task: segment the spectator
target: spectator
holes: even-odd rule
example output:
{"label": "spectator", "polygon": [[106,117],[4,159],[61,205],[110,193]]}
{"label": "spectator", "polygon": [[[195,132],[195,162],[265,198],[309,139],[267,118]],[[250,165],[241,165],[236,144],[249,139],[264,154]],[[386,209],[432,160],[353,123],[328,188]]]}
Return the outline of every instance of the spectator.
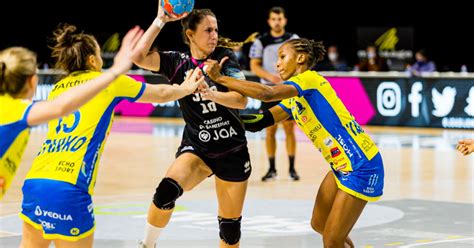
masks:
{"label": "spectator", "polygon": [[332,45],[328,47],[327,51],[328,51],[326,60],[315,68],[318,71],[349,71],[349,68],[346,62],[340,55],[338,51],[338,47],[336,45]]}
{"label": "spectator", "polygon": [[436,66],[434,62],[429,60],[425,50],[421,49],[416,52],[415,55],[416,62],[415,63],[411,65],[410,70],[413,75],[418,76],[422,73],[425,72],[432,72],[436,71]]}
{"label": "spectator", "polygon": [[367,46],[366,51],[367,58],[360,61],[359,66],[359,71],[388,71],[388,66],[386,60],[378,55],[377,49],[374,45],[371,45]]}

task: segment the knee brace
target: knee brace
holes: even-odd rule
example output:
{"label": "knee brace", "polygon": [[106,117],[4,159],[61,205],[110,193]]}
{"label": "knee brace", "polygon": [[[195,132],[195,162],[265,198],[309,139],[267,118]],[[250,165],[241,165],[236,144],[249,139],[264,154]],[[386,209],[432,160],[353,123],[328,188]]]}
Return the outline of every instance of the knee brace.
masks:
{"label": "knee brace", "polygon": [[163,178],[159,185],[156,189],[153,200],[154,205],[158,208],[164,210],[169,210],[174,208],[176,199],[178,199],[183,193],[183,189],[176,181],[172,179],[167,177],[168,178]]}
{"label": "knee brace", "polygon": [[218,218],[219,224],[220,233],[219,234],[222,241],[229,245],[233,245],[238,243],[240,239],[241,235],[241,221],[242,217],[231,219],[223,218],[219,216]]}

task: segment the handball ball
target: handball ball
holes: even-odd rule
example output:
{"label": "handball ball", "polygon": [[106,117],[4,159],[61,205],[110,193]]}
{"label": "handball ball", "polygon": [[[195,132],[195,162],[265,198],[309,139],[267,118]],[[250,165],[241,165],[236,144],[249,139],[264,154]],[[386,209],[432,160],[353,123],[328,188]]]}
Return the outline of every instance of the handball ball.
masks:
{"label": "handball ball", "polygon": [[194,6],[194,0],[162,0],[161,2],[164,10],[167,15],[173,15],[171,14],[178,16],[178,17],[190,12],[191,12]]}

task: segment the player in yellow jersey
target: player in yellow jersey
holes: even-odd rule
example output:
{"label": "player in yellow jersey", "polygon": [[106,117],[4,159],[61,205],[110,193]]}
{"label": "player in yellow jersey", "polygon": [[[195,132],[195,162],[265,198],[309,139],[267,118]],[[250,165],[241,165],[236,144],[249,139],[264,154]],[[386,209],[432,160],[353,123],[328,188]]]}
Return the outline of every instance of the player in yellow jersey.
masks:
{"label": "player in yellow jersey", "polygon": [[[87,103],[69,115],[49,122],[47,137],[26,177],[22,190],[24,195],[20,217],[24,221],[21,247],[48,247],[52,240],[57,247],[92,247],[95,221],[91,196],[93,192],[98,170],[98,165],[113,119],[113,109],[122,99],[145,102],[165,102],[179,99],[194,92],[203,79],[201,70],[189,71],[182,85],[148,85],[137,81],[127,76],[118,76],[112,84]],[[54,33],[56,42],[52,54],[56,61],[56,68],[66,71],[68,75],[63,79],[55,84],[49,97],[53,101],[70,92],[74,92],[85,82],[101,76],[102,60],[100,56],[100,48],[95,38],[91,35],[76,31],[75,25],[61,25]]]}
{"label": "player in yellow jersey", "polygon": [[19,165],[29,137],[29,127],[52,120],[69,113],[85,103],[110,84],[119,74],[124,73],[132,67],[130,53],[143,32],[139,27],[134,27],[124,38],[122,46],[115,59],[114,63],[109,72],[79,87],[73,92],[68,92],[54,100],[34,103],[31,100],[36,89],[37,81],[37,71],[36,54],[23,47],[14,47],[6,49],[0,52],[0,200],[9,187]]}
{"label": "player in yellow jersey", "polygon": [[[222,61],[207,61],[205,72],[216,82],[247,96],[267,101],[284,100],[277,105],[262,114],[243,116],[246,129],[250,131],[256,131],[287,119],[292,116],[300,128],[321,152],[325,159],[330,165],[330,170],[321,184],[316,199],[313,211],[311,223],[314,230],[322,234],[324,247],[355,247],[348,235],[368,202],[377,200],[383,194],[384,174],[382,158],[375,144],[359,125],[338,97],[328,81],[315,71],[309,70],[324,57],[325,49],[321,42],[305,39],[294,39],[286,42],[279,48],[277,67],[284,84],[271,87],[262,84],[234,79],[220,74],[220,67],[226,63],[225,57]],[[204,96],[209,93],[209,89],[203,86],[202,91]]]}

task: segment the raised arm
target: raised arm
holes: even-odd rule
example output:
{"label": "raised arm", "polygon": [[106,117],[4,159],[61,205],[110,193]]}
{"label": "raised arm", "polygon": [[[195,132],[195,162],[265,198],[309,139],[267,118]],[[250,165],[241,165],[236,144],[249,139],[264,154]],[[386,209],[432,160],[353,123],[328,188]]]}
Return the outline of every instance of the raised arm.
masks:
{"label": "raised arm", "polygon": [[293,86],[283,84],[274,86],[268,86],[254,82],[243,80],[236,79],[231,77],[225,76],[220,73],[222,66],[225,62],[227,58],[223,58],[219,63],[214,60],[207,60],[204,69],[205,71],[213,81],[227,87],[240,93],[243,95],[247,96],[267,102],[277,101],[293,97],[298,95],[297,89]]}
{"label": "raised arm", "polygon": [[150,50],[156,38],[166,23],[171,21],[175,21],[184,18],[187,14],[180,17],[172,16],[167,15],[161,7],[161,0],[158,0],[158,7],[157,16],[141,38],[133,52],[133,62],[138,66],[145,69],[153,71],[159,71],[160,67],[160,56],[157,51],[151,52]]}
{"label": "raised arm", "polygon": [[128,71],[132,65],[132,52],[138,41],[143,34],[143,30],[136,26],[127,33],[123,39],[121,48],[114,59],[114,63],[108,71],[85,83],[65,92],[53,100],[40,102],[36,103],[32,106],[27,118],[28,125],[32,126],[37,125],[62,116],[67,115],[86,103],[94,97],[101,91],[106,88],[120,75]]}

